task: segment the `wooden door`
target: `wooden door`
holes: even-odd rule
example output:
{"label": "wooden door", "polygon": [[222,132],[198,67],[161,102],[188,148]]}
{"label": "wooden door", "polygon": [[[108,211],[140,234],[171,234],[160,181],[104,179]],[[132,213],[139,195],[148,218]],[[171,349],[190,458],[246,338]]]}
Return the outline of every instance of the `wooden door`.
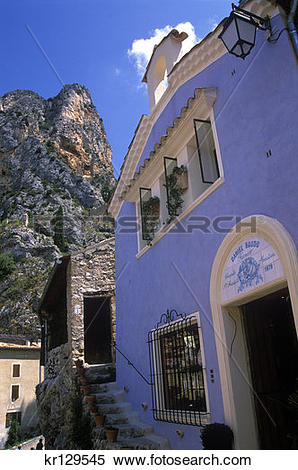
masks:
{"label": "wooden door", "polygon": [[291,408],[288,398],[296,389],[297,373],[297,337],[288,290],[285,289],[248,304],[243,307],[243,315],[250,366],[252,383],[255,393],[254,397],[260,444],[261,449],[289,449],[293,445],[290,436],[295,433],[296,421],[295,414]]}

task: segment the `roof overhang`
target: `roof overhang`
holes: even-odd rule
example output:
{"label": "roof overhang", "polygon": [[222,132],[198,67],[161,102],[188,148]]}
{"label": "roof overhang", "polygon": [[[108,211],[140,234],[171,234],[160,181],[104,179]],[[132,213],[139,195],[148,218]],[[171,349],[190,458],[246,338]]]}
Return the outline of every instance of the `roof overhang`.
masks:
{"label": "roof overhang", "polygon": [[57,303],[57,298],[61,297],[66,289],[66,283],[67,275],[66,277],[67,267],[70,260],[70,255],[67,255],[57,260],[50,274],[37,308],[37,313],[41,316],[46,316],[48,311],[53,311]]}

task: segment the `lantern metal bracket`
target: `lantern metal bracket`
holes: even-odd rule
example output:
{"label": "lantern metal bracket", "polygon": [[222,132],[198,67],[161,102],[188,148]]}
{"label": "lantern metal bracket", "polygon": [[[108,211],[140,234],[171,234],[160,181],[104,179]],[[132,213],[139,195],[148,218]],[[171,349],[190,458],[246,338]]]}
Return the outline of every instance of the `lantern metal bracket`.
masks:
{"label": "lantern metal bracket", "polygon": [[261,17],[249,11],[245,10],[238,6],[233,3],[232,2],[232,7],[233,11],[239,12],[244,14],[252,19],[254,19],[258,20],[258,23],[254,22],[256,27],[261,30],[266,31],[268,31],[268,36],[267,40],[270,40],[270,38],[272,34],[272,29],[271,25],[270,18],[268,15],[264,18]]}

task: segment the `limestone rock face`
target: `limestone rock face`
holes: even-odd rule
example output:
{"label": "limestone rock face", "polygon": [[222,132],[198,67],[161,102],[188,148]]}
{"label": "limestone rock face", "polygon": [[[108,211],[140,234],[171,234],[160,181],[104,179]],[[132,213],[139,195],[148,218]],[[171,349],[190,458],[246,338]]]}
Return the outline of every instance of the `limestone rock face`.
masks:
{"label": "limestone rock face", "polygon": [[34,136],[41,145],[56,151],[60,158],[71,168],[84,176],[97,176],[107,171],[112,175],[112,152],[106,137],[103,122],[91,100],[90,92],[82,85],[75,84],[71,85],[65,85],[61,91],[56,97],[46,100],[30,90],[16,90],[8,93],[0,99],[0,153],[15,152],[19,146],[25,143],[27,138]]}
{"label": "limestone rock face", "polygon": [[[92,102],[89,91],[80,84],[64,85],[58,96],[46,100],[31,90],[16,90],[8,93],[0,98],[0,253],[12,253],[16,266],[12,274],[2,275],[0,263],[0,332],[16,334],[22,332],[25,324],[31,340],[39,337],[38,320],[33,311],[33,304],[41,293],[51,264],[63,252],[71,252],[110,237],[113,232],[112,224],[103,220],[106,201],[114,183],[112,168],[112,152],[106,136],[102,120]],[[28,278],[35,279],[34,289],[25,285],[24,272]]]}

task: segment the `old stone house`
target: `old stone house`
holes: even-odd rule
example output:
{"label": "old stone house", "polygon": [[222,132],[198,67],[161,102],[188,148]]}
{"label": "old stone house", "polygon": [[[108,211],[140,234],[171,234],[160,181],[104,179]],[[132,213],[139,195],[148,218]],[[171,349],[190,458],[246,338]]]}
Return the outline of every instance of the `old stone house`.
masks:
{"label": "old stone house", "polygon": [[111,341],[115,334],[115,293],[114,270],[114,239],[108,239],[84,250],[63,257],[57,260],[50,276],[39,305],[38,312],[40,316],[42,325],[43,362],[46,366],[46,375],[50,374],[62,352],[67,352],[67,357],[75,360],[79,358],[88,364],[113,363],[113,354]]}
{"label": "old stone house", "polygon": [[57,447],[65,448],[69,445],[68,426],[68,417],[74,377],[74,363],[77,359],[81,359],[88,366],[103,364],[113,367],[114,359],[113,339],[115,339],[115,293],[114,270],[114,239],[110,238],[83,250],[64,256],[56,261],[38,306],[38,312],[42,326],[42,342],[41,363],[45,365],[45,379],[37,388],[37,396],[38,408],[41,430],[46,437],[55,437]]}

